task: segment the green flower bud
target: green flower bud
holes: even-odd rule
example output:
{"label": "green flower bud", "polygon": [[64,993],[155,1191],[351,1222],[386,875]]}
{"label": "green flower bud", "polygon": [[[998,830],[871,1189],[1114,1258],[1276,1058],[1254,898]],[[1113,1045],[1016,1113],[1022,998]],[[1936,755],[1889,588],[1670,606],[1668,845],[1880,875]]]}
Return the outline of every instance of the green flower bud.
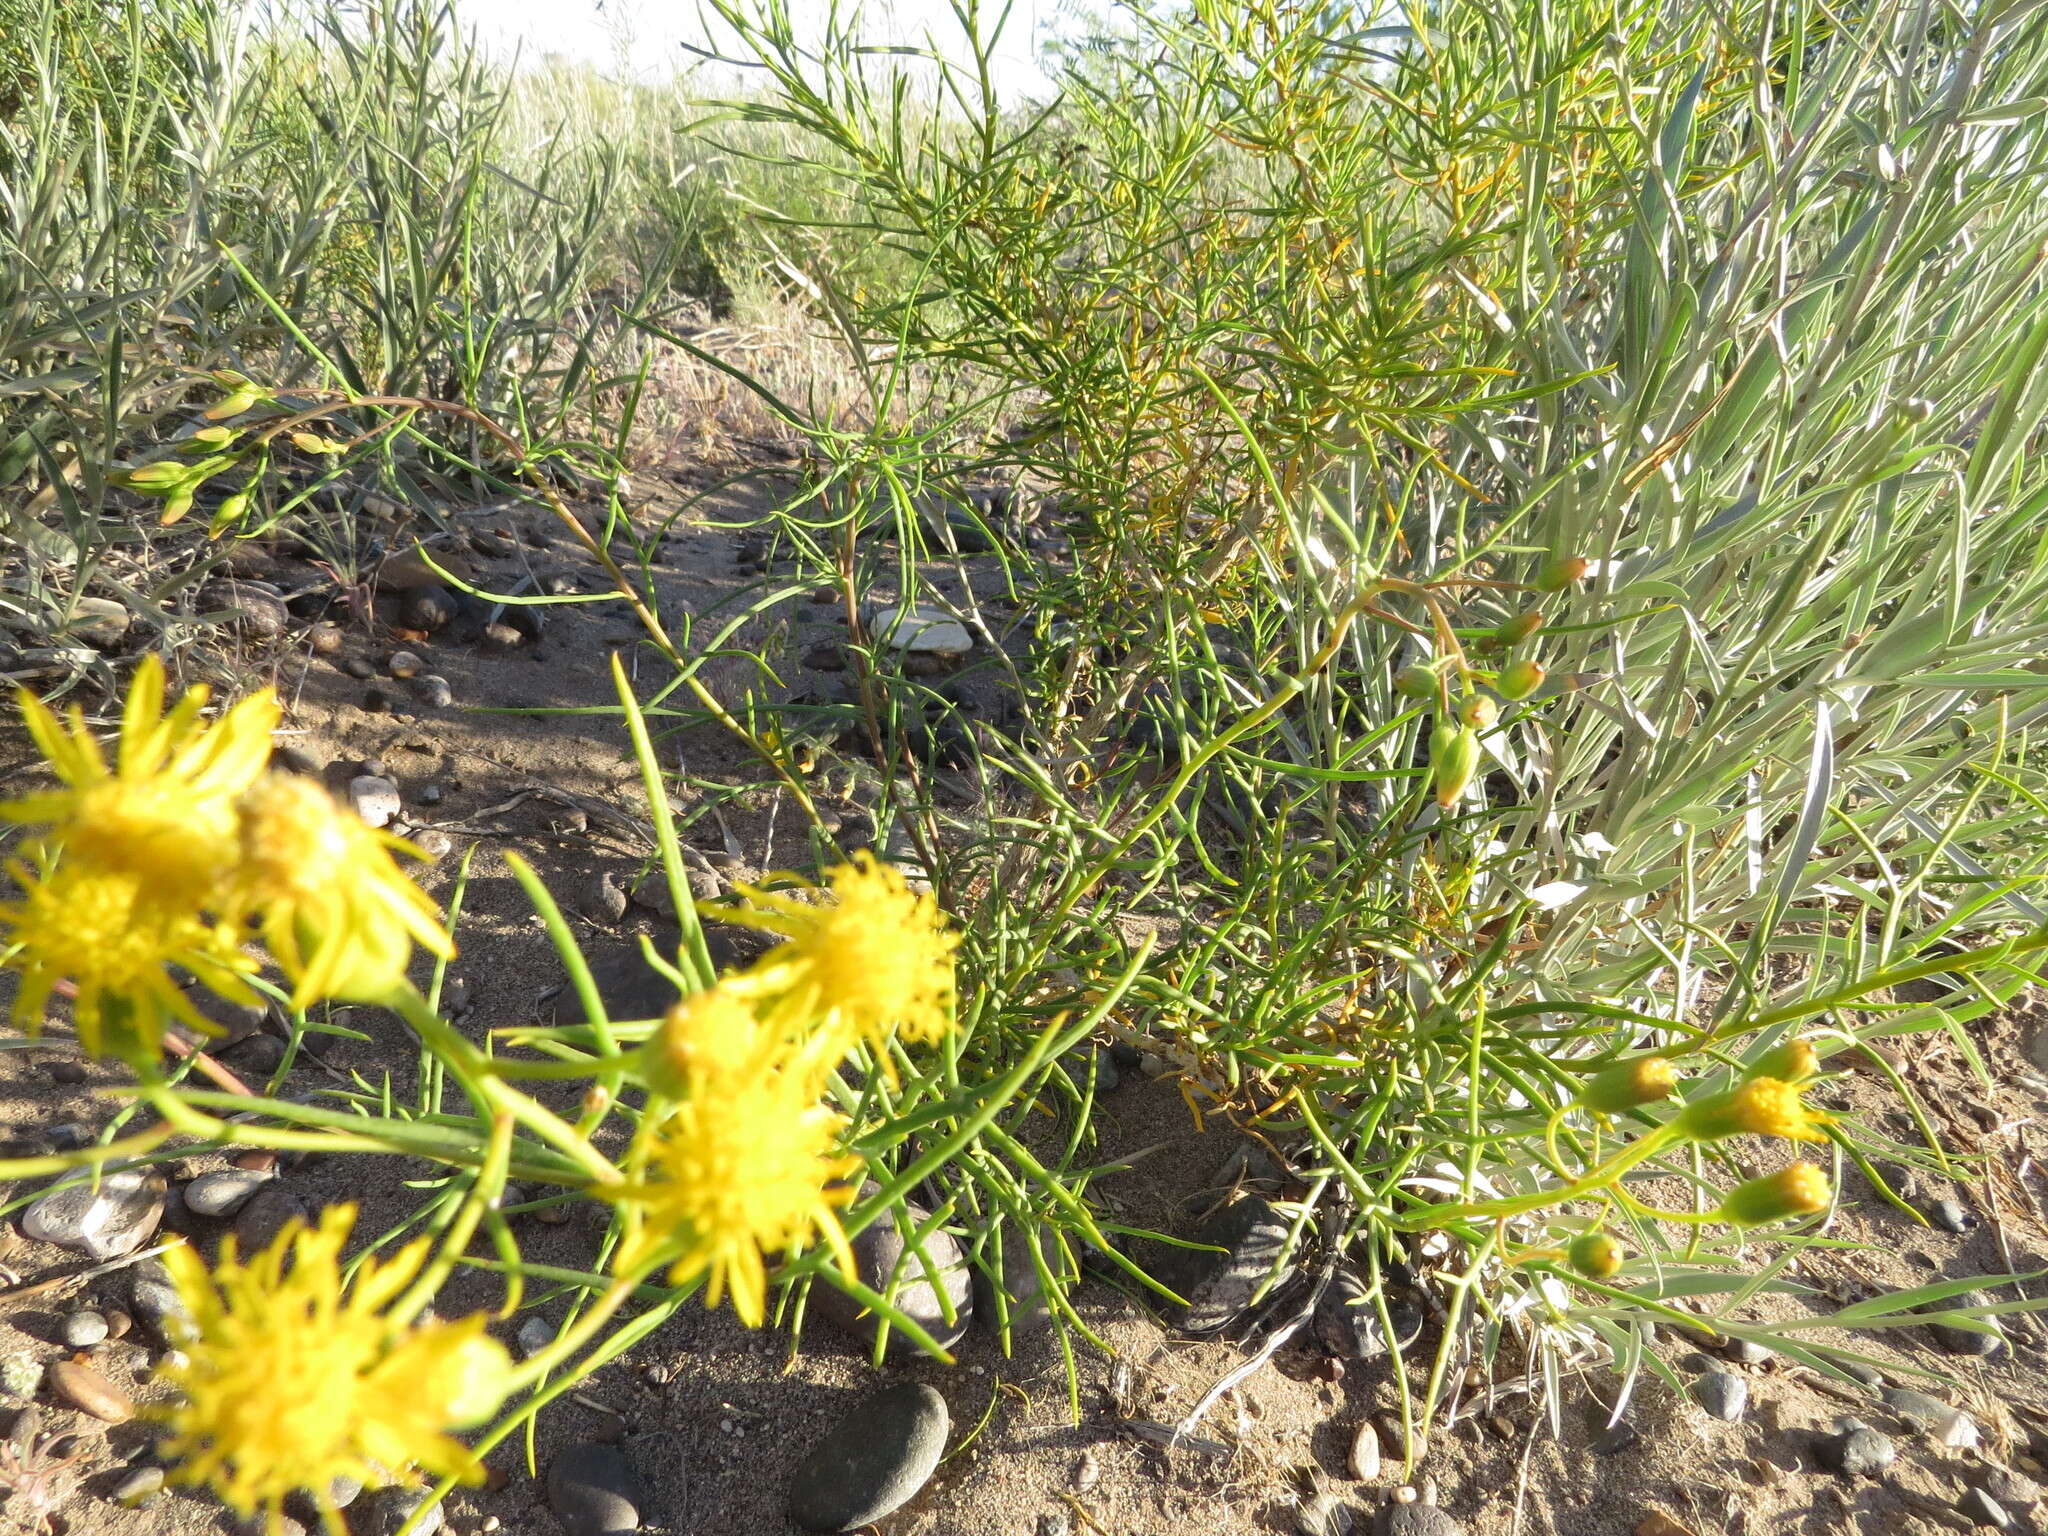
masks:
{"label": "green flower bud", "polygon": [[261,402],[263,395],[254,385],[245,385],[238,387],[203,413],[208,421],[222,421],[246,412]]}
{"label": "green flower bud", "polygon": [[193,470],[187,465],[166,459],[152,462],[116,474],[110,477],[128,488],[149,494],[162,494],[173,490],[190,478]]}
{"label": "green flower bud", "polygon": [[1582,556],[1559,556],[1547,561],[1539,574],[1536,584],[1539,590],[1550,592],[1562,591],[1583,579],[1592,566],[1590,560]]}
{"label": "green flower bud", "polygon": [[1432,737],[1430,762],[1435,796],[1440,808],[1448,811],[1460,798],[1476,773],[1481,753],[1478,735],[1470,726],[1454,727],[1444,725],[1437,728]]}
{"label": "green flower bud", "polygon": [[1666,1057],[1651,1055],[1610,1066],[1586,1081],[1574,1102],[1580,1107],[1604,1114],[1616,1114],[1668,1098],[1676,1086],[1677,1076],[1673,1065]]}
{"label": "green flower bud", "polygon": [[1499,712],[1498,705],[1489,697],[1476,694],[1465,698],[1459,702],[1458,715],[1461,723],[1475,730],[1485,730],[1497,722]]}
{"label": "green flower bud", "polygon": [[1741,1225],[1754,1225],[1790,1217],[1811,1214],[1826,1209],[1833,1196],[1826,1174],[1812,1163],[1800,1161],[1775,1173],[1743,1183],[1726,1197],[1715,1214],[1721,1220]]}
{"label": "green flower bud", "polygon": [[1414,700],[1426,700],[1436,695],[1438,684],[1437,674],[1429,668],[1418,665],[1409,665],[1399,670],[1394,677],[1394,688],[1398,695]]}
{"label": "green flower bud", "polygon": [[1568,1262],[1573,1269],[1591,1278],[1606,1279],[1618,1272],[1624,1262],[1625,1254],[1621,1244],[1603,1231],[1590,1231],[1580,1234],[1567,1247]]}
{"label": "green flower bud", "polygon": [[1502,696],[1511,700],[1519,700],[1527,697],[1540,687],[1545,677],[1545,670],[1532,659],[1524,658],[1512,663],[1501,671],[1494,686]]}
{"label": "green flower bud", "polygon": [[1537,609],[1529,609],[1500,624],[1495,631],[1497,637],[1508,644],[1518,644],[1530,638],[1542,628],[1545,616]]}
{"label": "green flower bud", "polygon": [[191,509],[194,499],[191,487],[185,487],[166,497],[159,519],[160,526],[169,526],[181,520]]}

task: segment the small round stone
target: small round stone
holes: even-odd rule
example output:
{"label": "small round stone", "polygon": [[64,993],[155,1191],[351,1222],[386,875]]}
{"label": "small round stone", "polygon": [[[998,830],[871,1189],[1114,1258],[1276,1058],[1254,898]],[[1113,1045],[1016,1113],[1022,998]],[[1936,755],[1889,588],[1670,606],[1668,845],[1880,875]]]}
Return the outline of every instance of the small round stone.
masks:
{"label": "small round stone", "polygon": [[85,1310],[69,1314],[63,1320],[61,1330],[63,1341],[69,1347],[76,1349],[90,1348],[108,1338],[110,1331],[107,1319],[96,1311]]}
{"label": "small round stone", "polygon": [[453,690],[447,679],[437,674],[426,674],[416,680],[414,686],[415,692],[422,704],[429,708],[444,709],[451,707],[454,702]]}
{"label": "small round stone", "polygon": [[393,678],[410,679],[419,675],[424,665],[417,655],[407,650],[400,650],[393,653],[387,663],[387,669]]}
{"label": "small round stone", "polygon": [[1837,1435],[1824,1437],[1815,1444],[1816,1459],[1827,1469],[1848,1476],[1876,1476],[1896,1460],[1896,1446],[1889,1436],[1867,1426],[1857,1426]]}
{"label": "small round stone", "polygon": [[188,1209],[201,1216],[218,1219],[231,1217],[274,1177],[272,1173],[232,1167],[203,1174],[185,1187],[184,1196]]}
{"label": "small round stone", "polygon": [[313,625],[307,633],[307,641],[314,654],[322,656],[332,656],[339,652],[344,642],[344,633],[336,624],[321,622]]}
{"label": "small round stone", "polygon": [[[350,1528],[364,1536],[396,1536],[430,1498],[429,1490],[389,1486],[363,1496],[352,1513]],[[407,1536],[435,1536],[445,1525],[444,1505],[437,1501],[411,1525]]]}
{"label": "small round stone", "polygon": [[641,1528],[646,1494],[631,1464],[617,1446],[596,1441],[571,1444],[557,1454],[549,1469],[546,1486],[549,1505],[569,1536],[624,1536]]}
{"label": "small round stone", "polygon": [[1936,1225],[1945,1231],[1959,1235],[1967,1234],[1977,1226],[1977,1217],[1958,1201],[1945,1198],[1934,1201],[1929,1212]]}
{"label": "small round stone", "polygon": [[121,1423],[133,1417],[135,1404],[128,1395],[90,1367],[77,1360],[63,1359],[49,1366],[48,1381],[58,1398],[70,1406],[108,1423]]}
{"label": "small round stone", "polygon": [[249,1198],[236,1215],[234,1226],[238,1252],[246,1257],[263,1251],[292,1220],[308,1220],[312,1214],[306,1203],[297,1196],[271,1182]]}
{"label": "small round stone", "polygon": [[937,1467],[951,1424],[945,1400],[927,1384],[909,1382],[886,1388],[859,1403],[797,1467],[790,1484],[789,1512],[800,1526],[811,1532],[846,1532],[878,1520],[904,1505],[921,1490]]}
{"label": "small round stone", "polygon": [[1376,1536],[1466,1536],[1463,1526],[1439,1506],[1420,1503],[1395,1503],[1382,1510],[1375,1527]]}
{"label": "small round stone", "polygon": [[128,1507],[139,1507],[150,1501],[162,1490],[165,1480],[164,1468],[153,1465],[144,1465],[134,1469],[111,1490],[110,1497],[116,1502]]}
{"label": "small round stone", "polygon": [[1977,1525],[2000,1530],[2010,1529],[2014,1523],[2012,1515],[1980,1487],[1971,1487],[1957,1500],[1957,1509]]}
{"label": "small round stone", "polygon": [[1700,1406],[1712,1416],[1730,1422],[1740,1420],[1747,1405],[1749,1388],[1746,1379],[1720,1370],[1704,1372],[1693,1384],[1693,1394]]}

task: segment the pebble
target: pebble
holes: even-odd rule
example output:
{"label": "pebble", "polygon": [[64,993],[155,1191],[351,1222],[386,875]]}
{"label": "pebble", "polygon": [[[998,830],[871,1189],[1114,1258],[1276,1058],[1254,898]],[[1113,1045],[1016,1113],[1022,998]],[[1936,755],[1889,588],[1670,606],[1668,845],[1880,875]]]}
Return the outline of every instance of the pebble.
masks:
{"label": "pebble", "polygon": [[406,650],[400,650],[393,653],[386,664],[388,672],[392,677],[400,679],[410,679],[419,675],[424,667],[418,655]]}
{"label": "pebble", "polygon": [[77,1122],[63,1122],[51,1126],[44,1132],[42,1140],[54,1151],[62,1153],[80,1150],[92,1144],[95,1138],[92,1128]]}
{"label": "pebble", "polygon": [[419,787],[414,796],[416,803],[424,807],[434,807],[441,804],[445,793],[443,786],[438,783],[430,782]]}
{"label": "pebble", "polygon": [[[971,1273],[957,1240],[942,1230],[929,1231],[922,1243],[924,1262],[908,1254],[907,1235],[928,1221],[931,1214],[912,1202],[904,1202],[900,1225],[885,1214],[850,1240],[859,1282],[886,1296],[900,1264],[902,1273],[891,1301],[898,1310],[925,1329],[942,1348],[949,1348],[964,1334],[973,1314]],[[820,1282],[810,1292],[809,1307],[835,1327],[866,1344],[873,1344],[884,1320],[827,1282]],[[891,1357],[921,1352],[921,1346],[891,1327],[887,1349]],[[940,1297],[940,1285],[954,1312],[954,1322],[947,1323]],[[874,1185],[863,1189],[862,1199],[872,1194]]]}
{"label": "pebble", "polygon": [[117,1503],[130,1508],[141,1507],[162,1490],[165,1480],[164,1468],[153,1465],[144,1465],[134,1469],[114,1487],[109,1496]]}
{"label": "pebble", "polygon": [[1396,1503],[1382,1510],[1375,1527],[1376,1536],[1466,1536],[1462,1525],[1439,1506],[1420,1503]]}
{"label": "pebble", "polygon": [[189,1326],[189,1315],[167,1269],[159,1259],[152,1258],[134,1266],[130,1273],[130,1293],[132,1311],[159,1339],[167,1343],[175,1343],[184,1337]]}
{"label": "pebble", "polygon": [[[1960,1356],[1987,1357],[1997,1354],[2005,1345],[2004,1334],[1996,1317],[1984,1320],[1992,1331],[1985,1332],[1944,1322],[1931,1323],[1926,1326],[1938,1347],[1947,1353]],[[1992,1298],[1980,1292],[1965,1292],[1933,1305],[1938,1310],[1956,1310],[1989,1306],[1995,1304]]]}
{"label": "pebble", "polygon": [[1979,1428],[1969,1414],[1914,1390],[1905,1388],[1887,1388],[1882,1393],[1882,1399],[1894,1412],[1918,1429],[1936,1435],[1944,1445],[1954,1448],[1972,1448],[1980,1442]]}
{"label": "pebble", "polygon": [[415,680],[414,689],[421,702],[427,707],[437,709],[446,709],[453,706],[454,700],[453,688],[446,678],[436,674],[426,674]]}
{"label": "pebble", "polygon": [[1963,1204],[1953,1199],[1941,1199],[1935,1201],[1930,1208],[1929,1213],[1937,1226],[1948,1232],[1959,1235],[1967,1234],[1978,1225],[1977,1217]]}
{"label": "pebble", "polygon": [[273,1035],[265,1033],[253,1035],[220,1053],[223,1059],[242,1073],[266,1079],[282,1065],[287,1049],[286,1042]]}
{"label": "pebble", "polygon": [[308,645],[315,655],[330,656],[337,654],[344,644],[345,636],[341,628],[335,624],[323,621],[312,625],[307,634]]}
{"label": "pebble", "polygon": [[600,922],[615,923],[623,919],[629,904],[629,897],[609,870],[600,870],[593,875],[586,887],[582,905],[587,915]]}
{"label": "pebble", "polygon": [[530,1316],[522,1323],[517,1331],[516,1339],[522,1358],[530,1358],[554,1342],[557,1336],[557,1328],[542,1316],[535,1314]]}
{"label": "pebble", "polygon": [[108,1320],[97,1311],[84,1310],[66,1315],[61,1326],[61,1337],[67,1346],[76,1349],[89,1348],[107,1339],[110,1333]]}
{"label": "pebble", "polygon": [[1594,1454],[1604,1456],[1615,1455],[1633,1448],[1641,1442],[1641,1432],[1630,1422],[1624,1421],[1605,1429],[1593,1442],[1591,1448]]}
{"label": "pebble", "polygon": [[1368,1419],[1360,1424],[1352,1437],[1346,1461],[1347,1469],[1352,1477],[1361,1481],[1373,1481],[1379,1477],[1383,1469],[1382,1445],[1377,1427]]}
{"label": "pebble", "polygon": [[908,1381],[885,1389],[860,1402],[801,1462],[790,1480],[790,1515],[808,1532],[845,1532],[878,1520],[901,1507],[921,1490],[938,1465],[951,1424],[946,1402],[932,1387]]}
{"label": "pebble", "polygon": [[104,1260],[125,1256],[141,1246],[156,1229],[164,1208],[165,1180],[156,1170],[130,1168],[102,1174],[96,1183],[89,1178],[41,1196],[22,1216],[21,1229],[26,1236]]}
{"label": "pebble", "polygon": [[1324,1492],[1315,1495],[1297,1508],[1295,1526],[1301,1536],[1349,1536],[1354,1527],[1353,1509],[1333,1493]]}
{"label": "pebble", "polygon": [[226,610],[226,622],[257,638],[272,639],[283,633],[291,623],[291,614],[281,596],[266,584],[238,581],[209,584],[198,596],[199,607],[207,611]]}
{"label": "pebble", "polygon": [[[1160,1249],[1153,1265],[1157,1278],[1187,1302],[1174,1320],[1188,1332],[1217,1332],[1235,1321],[1253,1302],[1280,1260],[1291,1225],[1270,1203],[1256,1196],[1242,1196],[1209,1217],[1191,1236],[1194,1242],[1217,1247]],[[1272,1285],[1283,1284],[1294,1268],[1290,1262],[1280,1264]]]}
{"label": "pebble", "polygon": [[1896,1444],[1890,1437],[1857,1421],[1849,1420],[1841,1433],[1821,1438],[1814,1446],[1816,1458],[1824,1468],[1847,1476],[1875,1476],[1893,1463],[1897,1454]]}
{"label": "pebble", "polygon": [[874,615],[868,626],[871,632],[898,651],[947,658],[964,657],[973,649],[973,639],[966,627],[939,609],[921,604],[899,604]]}
{"label": "pebble", "polygon": [[[975,1312],[998,1338],[1006,1325],[1012,1341],[1037,1334],[1049,1326],[1052,1314],[1044,1297],[1038,1269],[1032,1258],[1030,1237],[1017,1224],[1004,1222],[1000,1240],[1001,1284],[980,1267],[975,1268],[972,1275]],[[1049,1262],[1055,1262],[1056,1246],[1042,1236],[1039,1241],[1039,1253]]]}
{"label": "pebble", "polygon": [[568,1445],[555,1456],[547,1476],[548,1503],[569,1536],[620,1536],[640,1529],[646,1496],[640,1479],[617,1446],[600,1442],[585,1442]]}
{"label": "pebble", "polygon": [[48,1369],[48,1381],[55,1394],[70,1406],[109,1423],[121,1423],[133,1417],[134,1409],[132,1399],[95,1370],[79,1361],[65,1359],[54,1362]]}
{"label": "pebble", "polygon": [[116,1340],[124,1338],[132,1331],[133,1321],[129,1314],[117,1309],[107,1309],[103,1315],[108,1328],[108,1336]]}
{"label": "pebble", "polygon": [[1747,1381],[1743,1378],[1721,1370],[1710,1370],[1702,1374],[1693,1384],[1693,1393],[1700,1406],[1712,1416],[1730,1422],[1740,1420],[1747,1405],[1749,1390]]}
{"label": "pebble", "polygon": [[206,1173],[191,1181],[184,1189],[185,1206],[200,1216],[218,1219],[231,1217],[274,1177],[272,1173],[239,1168],[232,1168]]}
{"label": "pebble", "polygon": [[449,835],[436,829],[428,829],[416,832],[410,840],[417,849],[429,859],[438,859],[445,856],[452,850],[453,844]]}
{"label": "pebble", "polygon": [[311,1212],[303,1200],[273,1182],[253,1194],[241,1207],[235,1219],[233,1228],[239,1253],[246,1258],[263,1251],[291,1221],[309,1219]]}
{"label": "pebble", "polygon": [[402,808],[398,787],[390,779],[365,773],[352,779],[348,787],[349,802],[364,823],[373,828],[384,828],[399,816]]}
{"label": "pebble", "polygon": [[41,1070],[48,1081],[58,1086],[74,1086],[87,1082],[88,1074],[82,1063],[68,1058],[59,1058],[41,1063]]}
{"label": "pebble", "polygon": [[[1314,1321],[1316,1337],[1328,1354],[1345,1359],[1376,1359],[1389,1353],[1388,1344],[1368,1282],[1354,1270],[1339,1269],[1319,1301]],[[1418,1339],[1423,1323],[1423,1309],[1412,1296],[1397,1294],[1387,1297],[1387,1310],[1397,1343],[1405,1350]]]}
{"label": "pebble", "polygon": [[2043,1491],[2041,1485],[2031,1478],[2004,1466],[1993,1464],[1983,1468],[1978,1480],[1984,1491],[2003,1506],[2024,1509],[2031,1507],[2041,1499]]}
{"label": "pebble", "polygon": [[[431,1495],[427,1489],[387,1487],[364,1496],[352,1510],[350,1529],[360,1536],[397,1536]],[[432,1536],[444,1527],[446,1520],[444,1504],[437,1502],[410,1527],[407,1536]]]}
{"label": "pebble", "polygon": [[348,675],[358,680],[367,681],[376,675],[375,668],[366,658],[359,656],[348,656],[342,663],[342,670]]}
{"label": "pebble", "polygon": [[458,608],[454,598],[441,586],[428,584],[407,590],[401,604],[401,616],[406,628],[433,633],[445,628],[457,616]]}
{"label": "pebble", "polygon": [[1957,1509],[1976,1524],[2002,1530],[2010,1528],[2013,1523],[2012,1516],[1993,1498],[1980,1488],[1971,1487],[1957,1500]]}
{"label": "pebble", "polygon": [[488,646],[502,650],[516,649],[525,637],[519,629],[508,623],[498,621],[485,625],[481,636]]}

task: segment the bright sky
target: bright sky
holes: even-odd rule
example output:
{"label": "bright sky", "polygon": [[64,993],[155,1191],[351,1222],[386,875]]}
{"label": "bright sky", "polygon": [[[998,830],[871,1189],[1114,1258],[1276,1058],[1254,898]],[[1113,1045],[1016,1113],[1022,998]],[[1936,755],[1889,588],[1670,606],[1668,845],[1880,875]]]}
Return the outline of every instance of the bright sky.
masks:
{"label": "bright sky", "polygon": [[[704,45],[707,33],[691,0],[458,0],[458,13],[495,49],[518,47],[522,57],[533,61],[550,52],[645,78],[659,78],[694,61],[680,46],[686,41]],[[961,57],[960,28],[946,0],[848,0],[841,13],[858,17],[865,40],[885,44],[925,43],[928,37],[947,57]],[[996,53],[997,92],[1006,99],[1041,87],[1045,80],[1033,61],[1033,44],[1041,22],[1052,18],[1058,0],[1015,0]],[[796,21],[821,26],[829,0],[786,0]],[[985,29],[991,26],[1001,0],[985,0]]]}

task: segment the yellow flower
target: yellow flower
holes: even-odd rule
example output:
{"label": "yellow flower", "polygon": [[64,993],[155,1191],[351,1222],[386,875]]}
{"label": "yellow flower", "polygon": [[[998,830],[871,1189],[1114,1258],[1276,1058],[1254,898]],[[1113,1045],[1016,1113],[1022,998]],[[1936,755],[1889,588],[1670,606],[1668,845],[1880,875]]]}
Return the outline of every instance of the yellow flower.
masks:
{"label": "yellow flower", "polygon": [[241,800],[241,899],[260,916],[266,945],[295,985],[292,1005],[302,1008],[323,997],[377,1002],[404,981],[414,942],[446,959],[455,953],[434,903],[396,866],[392,849],[420,856],[405,840],[371,829],[319,786],[300,776],[272,772],[258,781]]}
{"label": "yellow flower", "polygon": [[629,1183],[609,1196],[627,1207],[630,1234],[619,1250],[618,1266],[627,1271],[675,1254],[669,1276],[676,1285],[705,1276],[707,1305],[715,1307],[729,1288],[737,1316],[753,1327],[765,1318],[766,1274],[763,1253],[795,1250],[822,1236],[850,1274],[851,1256],[835,1212],[853,1193],[846,1179],[860,1164],[837,1150],[846,1120],[819,1100],[820,1056],[812,1044],[789,1042],[716,988],[673,1009],[654,1045],[663,1064],[655,1074],[676,1102],[650,1113],[627,1160]]}
{"label": "yellow flower", "polygon": [[709,915],[786,939],[725,985],[757,1002],[774,1018],[863,1038],[879,1046],[893,1029],[906,1041],[932,1043],[951,1028],[955,986],[953,953],[958,944],[931,895],[910,890],[899,873],[864,850],[828,873],[829,886],[812,901],[751,887],[740,888],[751,905],[710,907]]}
{"label": "yellow flower", "polygon": [[1716,1214],[1723,1220],[1747,1226],[1793,1216],[1810,1214],[1826,1209],[1833,1196],[1828,1176],[1814,1164],[1802,1161],[1739,1186],[1724,1199]]}
{"label": "yellow flower", "polygon": [[239,978],[256,965],[239,951],[230,928],[209,925],[192,908],[161,898],[138,876],[71,859],[68,852],[39,875],[17,860],[6,867],[23,894],[18,902],[0,904],[0,945],[13,948],[4,963],[23,975],[12,1009],[17,1022],[31,1034],[39,1027],[50,994],[65,982],[73,992],[72,1015],[81,1047],[92,1056],[117,1056],[140,1068],[155,1065],[166,1023],[174,1018],[203,1034],[216,1032],[172,978],[168,968],[177,965],[223,996],[250,1005],[260,1001]]}
{"label": "yellow flower", "polygon": [[1827,1139],[1818,1128],[1830,1118],[1805,1106],[1795,1085],[1774,1078],[1757,1076],[1730,1090],[1690,1104],[1673,1123],[1688,1140],[1711,1141],[1742,1133],[1815,1141]]}
{"label": "yellow flower", "polygon": [[207,1487],[240,1515],[277,1510],[286,1496],[303,1489],[328,1513],[332,1480],[344,1476],[372,1486],[419,1481],[414,1469],[474,1483],[483,1474],[473,1454],[446,1432],[480,1422],[494,1412],[509,1388],[512,1364],[503,1347],[484,1334],[484,1316],[410,1326],[386,1312],[419,1271],[430,1243],[423,1237],[387,1261],[367,1260],[344,1287],[339,1258],[356,1216],[352,1205],[327,1208],[314,1228],[294,1221],[262,1252],[244,1264],[228,1238],[211,1276],[189,1246],[178,1244],[163,1256],[192,1321],[179,1361],[160,1371],[182,1399],[162,1414],[170,1433],[160,1450],[180,1463],[173,1480]]}
{"label": "yellow flower", "polygon": [[1652,1055],[1617,1064],[1594,1075],[1579,1092],[1575,1102],[1580,1106],[1602,1114],[1617,1114],[1666,1099],[1677,1085],[1676,1069],[1668,1058]]}
{"label": "yellow flower", "polygon": [[275,696],[266,689],[239,702],[210,728],[199,717],[210,690],[194,686],[165,715],[163,667],[153,653],[140,663],[128,690],[114,763],[111,769],[79,710],[72,710],[69,730],[46,706],[24,691],[18,697],[30,733],[65,787],[0,803],[0,818],[43,828],[46,842],[63,846],[67,858],[143,880],[153,900],[202,908],[213,900],[236,857],[236,800],[263,770],[271,750],[270,735],[280,716]]}

